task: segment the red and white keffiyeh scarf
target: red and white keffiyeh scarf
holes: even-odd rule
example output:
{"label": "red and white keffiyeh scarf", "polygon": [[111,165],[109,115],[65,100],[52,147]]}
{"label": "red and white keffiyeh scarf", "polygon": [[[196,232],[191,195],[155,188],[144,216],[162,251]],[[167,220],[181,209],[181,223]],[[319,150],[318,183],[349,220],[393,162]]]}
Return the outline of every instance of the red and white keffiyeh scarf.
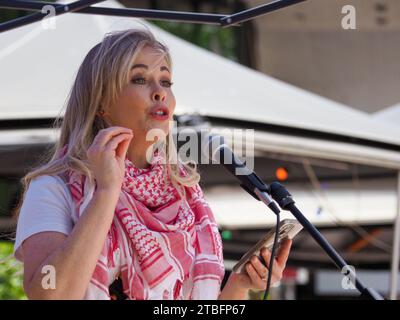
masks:
{"label": "red and white keffiyeh scarf", "polygon": [[[122,280],[124,293],[131,299],[217,299],[224,274],[224,270],[221,238],[212,212],[204,197],[199,185],[186,189],[186,199],[181,200],[177,191],[168,178],[165,184],[165,167],[162,163],[163,157],[156,152],[149,168],[139,169],[129,160],[125,158],[125,176],[112,224],[86,293],[85,299],[110,299],[109,286],[114,280],[110,275],[110,270],[116,270]],[[70,171],[68,175],[68,184],[76,209],[75,222],[79,219],[92,197],[96,187],[89,184],[89,179],[79,173]]]}

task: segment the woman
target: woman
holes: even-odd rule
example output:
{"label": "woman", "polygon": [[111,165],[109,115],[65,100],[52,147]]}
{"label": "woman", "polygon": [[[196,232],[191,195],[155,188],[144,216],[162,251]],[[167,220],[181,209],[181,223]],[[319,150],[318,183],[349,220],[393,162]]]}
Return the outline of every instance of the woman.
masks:
{"label": "woman", "polygon": [[[50,161],[24,176],[24,195],[21,202],[15,247],[15,256],[24,263],[24,290],[30,299],[112,299],[109,288],[119,278],[125,299],[245,299],[249,289],[265,289],[268,270],[256,257],[247,266],[247,274],[232,274],[221,292],[221,284],[224,274],[221,239],[212,213],[205,200],[198,184],[199,176],[195,166],[179,161],[175,148],[171,148],[169,139],[149,142],[145,135],[152,130],[162,131],[167,137],[175,106],[175,100],[172,90],[172,66],[167,47],[158,42],[149,31],[135,29],[107,34],[104,39],[90,50],[79,69],[67,102],[67,107],[61,126],[61,134]],[[273,268],[273,283],[281,278],[291,245],[289,241],[283,245]],[[262,255],[268,266],[270,252],[265,251]]]}

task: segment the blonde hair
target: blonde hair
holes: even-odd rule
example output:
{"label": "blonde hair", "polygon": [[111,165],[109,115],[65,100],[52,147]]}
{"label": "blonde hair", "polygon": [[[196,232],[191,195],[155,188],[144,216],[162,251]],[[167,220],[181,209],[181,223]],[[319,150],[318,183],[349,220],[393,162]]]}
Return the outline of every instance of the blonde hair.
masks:
{"label": "blonde hair", "polygon": [[[102,106],[109,105],[113,103],[129,80],[129,71],[134,62],[137,55],[144,46],[149,46],[161,52],[172,70],[172,61],[167,47],[155,39],[154,35],[149,30],[135,29],[107,33],[102,41],[93,47],[87,54],[79,68],[71,90],[67,99],[64,117],[58,116],[53,124],[54,128],[60,127],[60,137],[54,146],[50,149],[42,160],[40,165],[28,173],[21,179],[22,185],[22,198],[14,213],[18,215],[26,192],[32,179],[45,175],[57,175],[69,170],[76,170],[88,178],[92,184],[95,179],[90,169],[86,152],[99,130],[109,127],[108,123],[96,114]],[[191,187],[198,183],[200,179],[196,164],[189,161],[184,163],[179,159],[176,148],[173,144],[172,139],[165,139],[166,162],[164,165],[170,180],[177,189],[181,197],[185,197],[185,187]],[[60,156],[62,149],[68,143],[68,149],[65,155]]]}

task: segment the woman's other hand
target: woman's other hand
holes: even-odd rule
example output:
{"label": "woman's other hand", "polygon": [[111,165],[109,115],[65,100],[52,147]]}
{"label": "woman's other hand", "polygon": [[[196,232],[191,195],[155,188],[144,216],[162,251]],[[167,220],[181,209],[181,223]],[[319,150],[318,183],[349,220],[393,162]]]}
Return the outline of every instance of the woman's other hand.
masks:
{"label": "woman's other hand", "polygon": [[[271,252],[265,248],[261,251],[261,255],[266,265],[265,267],[255,254],[245,266],[246,273],[232,273],[228,281],[231,281],[234,286],[242,289],[265,290],[267,285],[269,267]],[[288,239],[282,242],[279,252],[273,263],[273,270],[271,282],[271,285],[280,281],[284,272],[292,243],[292,240]]]}

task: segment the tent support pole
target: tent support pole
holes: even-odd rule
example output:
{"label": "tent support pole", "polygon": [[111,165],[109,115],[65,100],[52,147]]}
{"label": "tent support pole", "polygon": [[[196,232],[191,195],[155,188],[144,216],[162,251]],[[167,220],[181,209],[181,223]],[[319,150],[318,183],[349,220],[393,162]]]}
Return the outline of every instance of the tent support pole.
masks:
{"label": "tent support pole", "polygon": [[398,282],[399,265],[400,245],[400,170],[397,175],[397,210],[396,217],[394,223],[393,249],[392,256],[391,274],[390,293],[390,300],[397,300]]}
{"label": "tent support pole", "polygon": [[[1,23],[0,24],[0,32],[3,32],[35,22],[39,21],[43,19],[47,16],[47,11],[40,11],[21,17]],[[70,12],[78,11],[84,8],[103,1],[105,0],[78,0],[67,5],[64,5],[55,7],[54,15],[59,15],[64,14]]]}
{"label": "tent support pole", "polygon": [[[48,13],[41,13],[42,5],[50,5],[55,8],[56,14],[60,14],[68,12],[85,13],[108,15],[122,16],[141,17],[146,19],[155,20],[177,21],[193,23],[214,24],[224,27],[235,26],[241,26],[241,23],[274,11],[307,1],[308,0],[278,0],[260,5],[260,6],[229,15],[224,15],[201,13],[179,12],[175,11],[117,8],[92,7],[89,5],[82,5],[75,9],[71,10],[76,3],[67,4],[52,3],[37,1],[30,1],[2,0],[0,3],[0,8],[30,10],[39,10],[39,12],[26,16],[5,22],[0,24],[0,32],[7,31],[43,19]],[[79,2],[91,2],[91,0],[80,0]],[[105,0],[93,1],[94,3],[101,2]]]}

